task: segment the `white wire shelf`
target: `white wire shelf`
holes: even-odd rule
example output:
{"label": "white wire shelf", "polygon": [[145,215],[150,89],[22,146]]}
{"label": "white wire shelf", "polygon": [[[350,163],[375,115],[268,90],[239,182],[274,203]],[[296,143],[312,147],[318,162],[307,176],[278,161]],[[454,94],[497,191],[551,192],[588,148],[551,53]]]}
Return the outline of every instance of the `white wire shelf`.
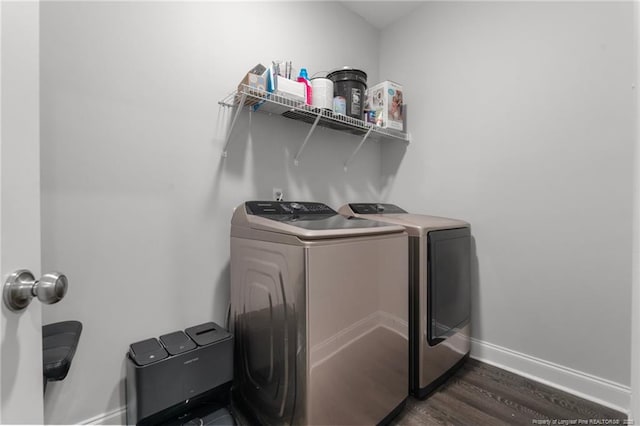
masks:
{"label": "white wire shelf", "polygon": [[364,137],[355,151],[345,163],[345,170],[368,138],[377,140],[386,139],[398,140],[406,142],[410,141],[410,134],[391,129],[382,128],[370,123],[341,114],[335,114],[330,110],[315,108],[304,103],[304,102],[254,88],[242,84],[238,90],[231,93],[219,102],[222,107],[237,108],[228,130],[222,155],[226,157],[226,154],[232,131],[239,113],[243,108],[252,111],[271,114],[278,114],[284,117],[308,123],[312,126],[293,161],[297,164],[300,156],[317,125]]}

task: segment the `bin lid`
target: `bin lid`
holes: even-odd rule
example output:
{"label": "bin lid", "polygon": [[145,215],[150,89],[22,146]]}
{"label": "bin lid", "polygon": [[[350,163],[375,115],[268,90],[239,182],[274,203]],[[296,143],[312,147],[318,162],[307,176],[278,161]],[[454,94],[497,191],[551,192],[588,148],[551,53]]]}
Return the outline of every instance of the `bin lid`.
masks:
{"label": "bin lid", "polygon": [[231,337],[231,334],[224,328],[213,322],[208,322],[185,329],[186,334],[199,346],[206,346]]}
{"label": "bin lid", "polygon": [[326,77],[335,82],[337,81],[352,80],[361,82],[366,85],[367,81],[367,75],[364,71],[347,66],[330,71]]}

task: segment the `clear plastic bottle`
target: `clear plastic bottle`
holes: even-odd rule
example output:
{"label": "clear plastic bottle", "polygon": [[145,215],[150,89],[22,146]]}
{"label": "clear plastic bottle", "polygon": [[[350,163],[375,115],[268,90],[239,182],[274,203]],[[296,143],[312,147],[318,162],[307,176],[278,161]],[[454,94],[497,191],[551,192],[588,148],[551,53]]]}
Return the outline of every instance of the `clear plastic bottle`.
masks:
{"label": "clear plastic bottle", "polygon": [[305,102],[308,106],[312,104],[312,87],[308,77],[307,69],[305,68],[301,68],[300,73],[297,79],[298,82],[300,82],[304,83],[306,87],[306,91]]}

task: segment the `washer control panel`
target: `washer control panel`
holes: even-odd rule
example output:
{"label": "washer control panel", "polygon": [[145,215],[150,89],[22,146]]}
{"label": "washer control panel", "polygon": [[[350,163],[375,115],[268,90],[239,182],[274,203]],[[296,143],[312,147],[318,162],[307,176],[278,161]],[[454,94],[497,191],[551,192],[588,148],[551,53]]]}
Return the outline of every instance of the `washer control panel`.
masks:
{"label": "washer control panel", "polygon": [[353,203],[348,205],[354,213],[359,214],[385,214],[404,213],[408,212],[393,204],[372,203]]}
{"label": "washer control panel", "polygon": [[311,202],[296,202],[274,201],[251,201],[245,203],[247,213],[253,215],[273,217],[271,216],[310,215],[334,215],[338,213],[323,203]]}

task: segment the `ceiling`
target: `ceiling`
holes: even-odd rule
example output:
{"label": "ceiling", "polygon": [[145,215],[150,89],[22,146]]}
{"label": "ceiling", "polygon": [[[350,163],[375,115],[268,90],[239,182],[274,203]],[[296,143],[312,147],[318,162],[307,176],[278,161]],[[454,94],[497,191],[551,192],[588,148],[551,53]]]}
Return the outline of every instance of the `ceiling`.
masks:
{"label": "ceiling", "polygon": [[385,28],[402,17],[406,16],[415,9],[424,4],[424,1],[343,1],[342,3],[351,10],[362,17],[373,26],[381,30]]}

